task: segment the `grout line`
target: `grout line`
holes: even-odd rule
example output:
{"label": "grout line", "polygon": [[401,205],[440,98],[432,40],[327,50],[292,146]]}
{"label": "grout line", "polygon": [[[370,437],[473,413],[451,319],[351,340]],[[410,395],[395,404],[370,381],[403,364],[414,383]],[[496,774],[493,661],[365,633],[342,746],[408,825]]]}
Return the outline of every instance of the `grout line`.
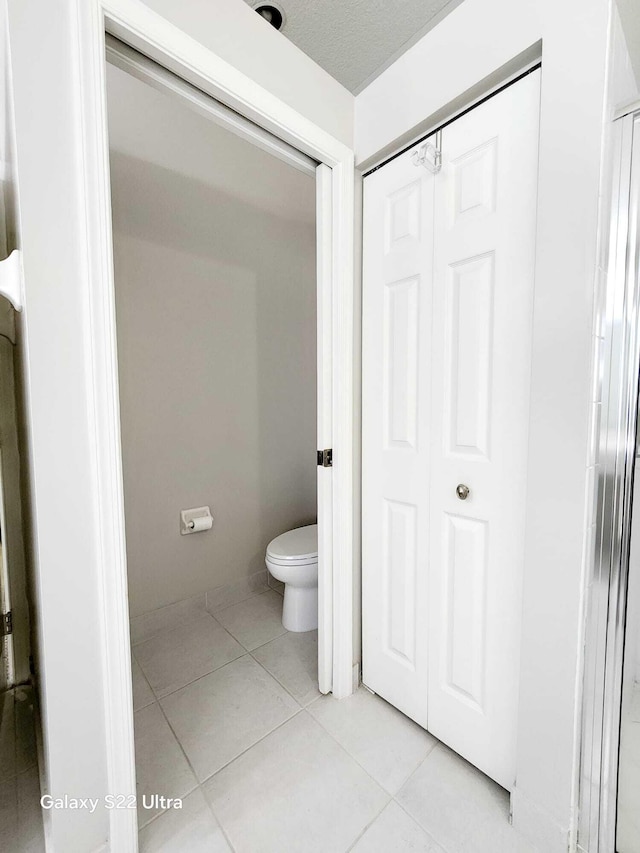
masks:
{"label": "grout line", "polygon": [[218,627],[222,630],[235,642],[248,652],[249,651],[239,639],[233,635],[231,631],[218,620],[214,614],[208,612],[208,614],[214,621]]}
{"label": "grout line", "polygon": [[255,747],[264,740],[289,722],[304,711],[306,709],[300,708],[286,719],[277,725],[235,756],[200,783],[201,787],[207,784],[217,775]]}
{"label": "grout line", "polygon": [[[149,636],[135,642],[131,639],[131,622],[155,612],[181,604],[186,601],[200,597],[200,594],[165,606],[134,617],[129,620],[129,630],[131,647],[137,646],[157,637],[165,632],[173,630],[184,624],[183,620],[176,621],[175,624],[161,627],[155,631]],[[224,606],[214,611],[208,610],[207,599],[208,591],[201,594],[204,600],[204,608],[200,615],[208,615],[214,617],[216,612],[220,612],[269,591],[278,592],[269,585],[268,578],[264,582],[267,587],[249,591],[247,595],[230,604]],[[196,620],[200,616],[195,616]],[[224,584],[221,588],[225,588]],[[262,574],[260,572],[255,574]],[[265,573],[268,574],[265,569]]]}
{"label": "grout line", "polygon": [[[320,719],[316,718],[313,714],[309,714],[320,726],[338,745],[369,777],[382,791],[394,799],[411,778],[439,745],[441,742],[434,738],[435,742],[429,749],[418,765],[413,769],[402,783],[400,787],[396,793],[389,792],[387,788],[371,774],[365,766],[360,762],[358,758],[354,755],[344,746],[340,742],[332,732],[327,729]],[[316,700],[304,709],[308,712],[308,708],[315,703]],[[407,717],[403,713],[402,717]]]}
{"label": "grout line", "polygon": [[258,646],[251,650],[251,654],[257,651],[291,633],[295,633],[296,632],[291,632],[286,629],[284,629],[282,634],[280,634],[270,639]]}
{"label": "grout line", "polygon": [[255,652],[277,639],[279,639],[289,633],[285,630],[283,633],[275,637],[260,645],[250,649],[245,646],[242,647],[246,649],[247,653],[251,655]]}
{"label": "grout line", "polygon": [[[308,707],[304,709],[309,715],[322,729],[340,748],[344,752],[352,759],[381,790],[391,798],[395,796],[391,793],[376,779],[372,775],[352,753],[329,731],[323,723],[308,711]],[[339,702],[343,700],[335,700]]]}
{"label": "grout line", "polygon": [[[182,799],[187,797],[200,787],[200,783],[192,766],[188,756],[174,731],[172,726],[167,717],[161,704],[158,702],[158,706],[166,724],[169,726],[169,730],[173,736],[175,741],[184,757],[188,767],[192,774],[196,786],[184,794],[177,795]],[[155,819],[168,812],[168,809],[164,809],[143,825],[148,827]],[[142,828],[138,823],[138,835]],[[137,769],[136,771],[136,783],[137,781]],[[136,785],[136,796],[137,794],[137,783]],[[135,745],[135,735],[134,737],[134,747]]]}
{"label": "grout line", "polygon": [[428,838],[436,844],[446,853],[456,853],[446,846],[434,836],[430,830],[428,830],[407,810],[403,804],[396,799],[397,795],[393,797],[393,801],[411,820],[414,823],[418,826],[420,830],[426,834]]}
{"label": "grout line", "polygon": [[209,610],[206,604],[206,612],[215,617],[215,613],[219,613],[233,606],[240,604],[271,590],[271,586],[265,589],[258,589],[250,591],[247,596],[239,599],[231,603],[218,608],[214,611]]}
{"label": "grout line", "polygon": [[270,592],[275,592],[270,587],[269,588],[261,590],[251,594],[246,598],[236,602],[230,604],[223,607],[216,611],[216,613],[222,613],[247,601],[253,598],[257,598]]}
{"label": "grout line", "polygon": [[284,636],[290,632],[283,628],[283,632],[261,644],[251,649],[246,649],[250,654],[262,648],[272,642]]}
{"label": "grout line", "polygon": [[[143,667],[134,652],[134,646],[131,646],[131,657],[135,660],[139,667],[145,680],[149,687],[155,700],[159,702],[163,700],[207,676],[238,660],[248,654],[258,663],[261,663],[254,658],[252,653],[283,636],[290,632],[285,630],[280,634],[268,640],[264,643],[250,650],[220,622],[219,622],[213,614],[207,612],[206,615],[213,619],[220,628],[235,642],[243,649],[243,652],[225,663],[195,678],[191,681],[165,694],[161,695],[154,689],[144,671]],[[270,590],[266,590],[253,597],[263,594]],[[269,673],[274,679],[280,683],[276,677]],[[142,710],[147,705],[135,710]],[[284,685],[281,685],[285,690]]]}
{"label": "grout line", "polygon": [[[182,796],[187,797],[196,790],[200,790],[208,807],[231,850],[235,849],[206,792],[205,788],[217,775],[250,751],[261,742],[300,714],[305,713],[326,733],[342,752],[358,766],[383,793],[386,797],[385,803],[346,850],[351,850],[381,815],[391,802],[395,802],[409,818],[431,840],[440,844],[396,798],[405,785],[439,746],[440,742],[435,739],[425,756],[401,784],[396,794],[390,793],[361,763],[318,719],[309,712],[310,706],[323,697],[317,697],[304,707],[288,688],[255,657],[254,653],[283,636],[282,634],[251,650],[246,650],[243,654],[212,671],[201,676],[172,692],[161,697],[157,697],[150,684],[149,685],[156,702],[193,775],[196,786]],[[272,729],[264,734],[260,738],[236,755],[204,780],[200,781],[188,757],[161,704],[162,700],[206,677],[240,660],[247,655],[297,704],[297,710]],[[161,816],[167,813],[166,809],[151,818],[144,826],[148,826]],[[137,659],[145,681],[149,683]],[[447,853],[447,849],[443,844],[439,846]],[[224,630],[233,637],[222,624]]]}
{"label": "grout line", "polygon": [[[155,700],[160,708],[161,712],[170,730],[178,744],[196,781],[198,787],[201,787],[213,778],[218,773],[242,755],[244,754],[282,726],[302,711],[303,709],[294,697],[292,697],[298,707],[292,714],[272,729],[267,732],[257,740],[237,755],[231,759],[207,778],[201,781],[192,765],[184,748],[178,736],[170,722],[161,703],[160,699]],[[216,672],[233,663],[241,658],[237,658],[233,661],[231,661],[219,668]],[[245,656],[252,657],[249,652],[245,655],[240,656],[245,658]],[[198,681],[207,676],[203,676],[195,680]],[[273,676],[265,670],[270,677],[273,678]],[[162,699],[174,694],[166,694],[168,695]],[[258,661],[255,662],[260,666],[261,666]],[[272,679],[278,683],[276,679]],[[194,681],[189,684],[195,683]],[[151,706],[145,706],[146,708]],[[161,812],[162,815],[165,812]],[[216,818],[218,820],[217,815]]]}
{"label": "grout line", "polygon": [[[202,794],[206,806],[209,812],[213,817],[217,827],[220,829],[232,853],[235,853],[235,849],[222,825],[215,814],[208,798],[201,784],[199,782],[195,788],[179,798],[183,800],[198,791]],[[138,827],[138,835],[145,829],[150,826],[160,818],[170,812],[170,809],[166,809],[154,815],[146,824]]]}
{"label": "grout line", "polygon": [[216,814],[204,788],[200,783],[199,787],[209,811],[213,817],[216,824],[220,829],[232,853],[235,853],[235,848],[227,832],[223,826],[222,823]]}
{"label": "grout line", "polygon": [[[320,700],[330,697],[333,698],[332,691],[327,694],[323,694],[321,693],[305,706],[308,710],[311,706],[320,702]],[[341,701],[340,699],[335,701]]]}
{"label": "grout line", "polygon": [[337,739],[316,717],[309,713],[308,708],[304,708],[303,711],[305,711],[311,719],[315,721],[326,734],[336,743],[340,750],[346,754],[369,778],[379,789],[391,799],[394,799],[394,794],[391,793],[376,779],[372,775],[362,764],[357,758],[348,751],[346,747],[341,744]]}
{"label": "grout line", "polygon": [[[132,709],[134,713],[147,707],[155,701],[158,701],[156,694],[151,685],[133,651],[133,647],[131,647],[131,661],[136,664],[144,681],[153,697],[151,701],[137,709],[136,708]],[[131,667],[132,673],[132,704],[133,702],[133,666]]]}
{"label": "grout line", "polygon": [[[184,624],[184,619],[178,620],[173,624],[163,626],[144,639],[138,640],[134,643],[131,636],[131,624],[132,618],[129,621],[129,631],[130,645],[132,649],[159,637],[161,635],[179,628]],[[211,615],[206,609],[206,605],[199,615],[192,614],[191,622],[195,621],[205,615]],[[141,617],[133,617],[134,619]]]}
{"label": "grout line", "polygon": [[402,782],[397,792],[393,795],[394,797],[398,795],[402,789],[422,766],[437,748],[442,743],[428,732],[427,732],[434,741],[431,745],[422,759],[418,764],[406,777]]}
{"label": "grout line", "polygon": [[[139,818],[140,814],[137,810],[138,824],[138,836],[142,830],[148,827],[155,822],[161,817],[172,812],[174,808],[166,808],[161,811],[153,815],[148,821],[141,825]],[[172,798],[173,799],[177,798],[183,800],[185,799],[199,789],[199,785],[197,783],[194,788],[183,794]],[[144,814],[144,809],[141,810]]]}
{"label": "grout line", "polygon": [[265,673],[279,685],[296,703],[303,710],[305,707],[281,681],[274,674],[270,672],[262,662],[255,658],[255,656],[250,651],[250,655],[257,665],[261,667]]}
{"label": "grout line", "polygon": [[233,658],[220,666],[195,678],[191,681],[161,696],[150,686],[156,702],[161,702],[201,680],[219,671],[233,663],[250,654],[244,647],[241,647],[243,650],[237,657]]}
{"label": "grout line", "polygon": [[[216,619],[216,620],[221,627],[229,633],[232,638],[239,644],[249,653],[251,653],[259,648],[261,648],[276,639],[290,632],[283,628],[282,633],[251,649],[248,648],[238,637],[234,635],[230,629],[226,628],[223,623]],[[267,590],[262,593],[258,594],[260,595],[265,594],[271,590]],[[255,595],[254,598],[258,598],[258,595]],[[210,614],[215,620],[216,617]],[[235,606],[234,604],[229,607]],[[221,613],[224,611],[218,611]]]}
{"label": "grout line", "polygon": [[349,853],[368,830],[378,819],[393,800],[393,798],[390,794],[388,799],[383,806],[362,830],[358,836],[354,840],[351,845],[347,848],[346,853]]}

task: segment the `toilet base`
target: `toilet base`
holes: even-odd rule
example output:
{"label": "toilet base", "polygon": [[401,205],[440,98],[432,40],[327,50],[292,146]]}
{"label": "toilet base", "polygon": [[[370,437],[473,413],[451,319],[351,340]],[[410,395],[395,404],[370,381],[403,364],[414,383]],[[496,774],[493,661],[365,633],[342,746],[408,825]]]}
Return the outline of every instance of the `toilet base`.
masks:
{"label": "toilet base", "polygon": [[318,628],[318,587],[294,587],[285,583],[282,623],[285,629],[292,632],[307,632]]}

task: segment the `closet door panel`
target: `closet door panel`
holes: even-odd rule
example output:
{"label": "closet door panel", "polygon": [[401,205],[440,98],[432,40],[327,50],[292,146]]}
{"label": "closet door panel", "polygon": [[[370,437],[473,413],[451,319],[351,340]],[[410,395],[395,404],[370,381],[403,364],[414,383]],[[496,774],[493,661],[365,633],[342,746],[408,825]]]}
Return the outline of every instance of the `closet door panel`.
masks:
{"label": "closet door panel", "polygon": [[407,153],[365,180],[363,337],[363,680],[369,687],[426,727],[427,721],[427,621],[423,614],[426,595],[429,523],[427,466],[429,450],[429,367],[431,304],[431,272],[433,221],[433,177],[414,165]]}
{"label": "closet door panel", "polygon": [[[539,95],[539,72],[534,72],[445,128],[442,135],[443,167],[436,180],[434,254],[431,443],[429,474],[431,492],[429,582],[430,598],[423,612],[428,614],[430,651],[428,685],[429,730],[507,789],[515,782],[516,729],[519,674],[533,295]],[[466,500],[457,496],[458,485],[470,488]]]}
{"label": "closet door panel", "polygon": [[540,72],[534,72],[446,127],[442,133],[442,170],[434,175],[416,164],[408,151],[365,179],[363,318],[363,682],[507,788],[513,786],[519,670],[534,267],[539,91]]}

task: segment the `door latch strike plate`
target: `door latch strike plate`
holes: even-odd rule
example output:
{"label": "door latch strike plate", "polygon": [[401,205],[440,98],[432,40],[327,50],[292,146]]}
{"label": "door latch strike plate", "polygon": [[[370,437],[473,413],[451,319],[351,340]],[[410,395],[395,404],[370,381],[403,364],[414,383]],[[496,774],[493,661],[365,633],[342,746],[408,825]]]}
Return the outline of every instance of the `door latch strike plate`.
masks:
{"label": "door latch strike plate", "polygon": [[326,449],[322,450],[317,450],[317,465],[321,467],[332,467],[332,449]]}
{"label": "door latch strike plate", "polygon": [[13,630],[12,612],[10,611],[2,614],[0,625],[0,636],[7,636],[11,635]]}

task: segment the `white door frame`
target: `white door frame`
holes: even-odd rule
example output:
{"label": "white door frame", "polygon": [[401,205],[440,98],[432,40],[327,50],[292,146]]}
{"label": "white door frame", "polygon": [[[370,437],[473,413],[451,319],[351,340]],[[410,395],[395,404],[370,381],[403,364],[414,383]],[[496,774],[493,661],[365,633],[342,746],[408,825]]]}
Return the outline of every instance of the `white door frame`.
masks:
{"label": "white door frame", "polygon": [[[103,598],[103,653],[105,710],[108,742],[108,788],[121,794],[135,791],[135,781],[122,468],[120,436],[105,71],[105,35],[107,31],[332,170],[329,191],[318,198],[319,208],[330,205],[331,229],[331,265],[322,281],[318,282],[326,306],[326,288],[331,293],[331,313],[323,338],[331,342],[332,386],[325,404],[331,412],[333,460],[332,490],[322,489],[324,517],[331,518],[331,553],[326,563],[331,566],[332,595],[326,606],[332,609],[332,690],[338,698],[353,692],[353,657],[354,431],[354,293],[353,226],[354,152],[165,19],[135,0],[77,0],[79,38],[77,94],[82,106],[80,152],[86,215],[86,240],[90,278],[88,286],[90,329],[86,342],[91,369],[87,380],[93,401],[92,415],[97,476]],[[135,810],[111,810],[110,849],[133,852],[137,846]]]}

